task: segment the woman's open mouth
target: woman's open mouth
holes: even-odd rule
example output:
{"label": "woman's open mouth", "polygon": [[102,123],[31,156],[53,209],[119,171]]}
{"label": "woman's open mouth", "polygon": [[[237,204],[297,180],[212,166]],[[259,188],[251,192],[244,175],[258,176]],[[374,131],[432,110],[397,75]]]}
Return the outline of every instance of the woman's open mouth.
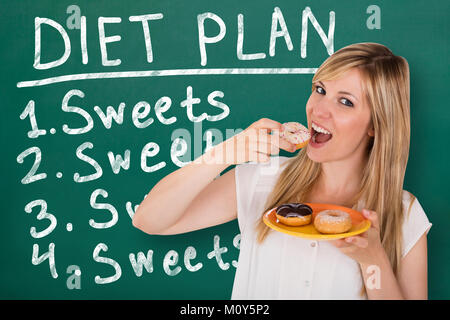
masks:
{"label": "woman's open mouth", "polygon": [[310,143],[312,147],[320,147],[324,145],[324,144],[332,139],[332,133],[313,122],[311,122],[311,139]]}

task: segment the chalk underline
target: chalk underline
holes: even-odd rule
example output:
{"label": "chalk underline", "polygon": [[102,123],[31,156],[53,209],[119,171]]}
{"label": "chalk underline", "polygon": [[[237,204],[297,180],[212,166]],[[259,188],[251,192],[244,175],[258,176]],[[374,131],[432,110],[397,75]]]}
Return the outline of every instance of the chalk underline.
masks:
{"label": "chalk underline", "polygon": [[41,79],[37,80],[21,81],[16,84],[18,88],[42,86],[63,82],[83,80],[102,79],[124,78],[145,77],[181,76],[212,75],[249,75],[272,74],[314,74],[318,68],[211,68],[209,69],[182,69],[160,70],[127,71],[117,72],[86,73],[65,75]]}

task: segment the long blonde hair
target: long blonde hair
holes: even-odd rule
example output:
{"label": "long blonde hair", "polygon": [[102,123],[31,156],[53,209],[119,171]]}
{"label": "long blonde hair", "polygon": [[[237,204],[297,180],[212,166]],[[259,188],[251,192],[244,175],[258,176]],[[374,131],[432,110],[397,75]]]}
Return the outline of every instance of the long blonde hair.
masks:
{"label": "long blonde hair", "polygon": [[[376,43],[358,43],[343,48],[335,52],[322,64],[313,77],[313,82],[336,79],[351,68],[358,68],[363,77],[362,84],[363,93],[371,111],[371,118],[374,130],[374,136],[370,141],[367,148],[368,160],[364,169],[359,191],[354,198],[354,204],[362,203],[363,207],[377,212],[380,223],[380,238],[395,274],[397,273],[401,257],[403,209],[402,201],[404,177],[408,159],[410,140],[410,102],[409,67],[407,61],[403,57],[394,55],[387,47]],[[262,222],[262,215],[268,210],[284,203],[295,202],[306,202],[309,194],[321,172],[321,164],[308,159],[305,147],[295,156],[283,163],[284,167],[273,189],[268,197],[263,211],[257,225],[259,242],[263,241],[270,229]]]}

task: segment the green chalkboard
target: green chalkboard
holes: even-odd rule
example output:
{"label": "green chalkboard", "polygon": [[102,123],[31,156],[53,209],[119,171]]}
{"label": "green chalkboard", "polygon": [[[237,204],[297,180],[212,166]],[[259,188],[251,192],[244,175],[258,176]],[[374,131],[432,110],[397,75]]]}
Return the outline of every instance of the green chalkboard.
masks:
{"label": "green chalkboard", "polygon": [[[450,178],[448,167],[448,133],[450,114],[447,101],[449,77],[449,2],[440,0],[418,1],[204,1],[12,1],[0,0],[1,73],[1,180],[2,212],[0,225],[1,245],[0,299],[230,299],[238,254],[239,229],[236,221],[199,231],[173,236],[150,236],[133,227],[131,221],[135,208],[158,181],[187,162],[200,155],[213,140],[208,140],[206,131],[225,137],[263,117],[280,121],[305,121],[305,105],[310,93],[313,73],[331,53],[351,43],[378,42],[407,59],[411,70],[411,148],[405,188],[417,196],[433,225],[429,237],[429,294],[431,299],[444,299],[450,296],[449,204],[447,182]],[[280,35],[270,48],[273,15],[279,17],[274,31],[288,30],[290,41]],[[175,144],[176,134],[184,135],[187,147],[186,156],[175,156],[181,145]],[[323,34],[319,33],[312,21],[316,22]]]}

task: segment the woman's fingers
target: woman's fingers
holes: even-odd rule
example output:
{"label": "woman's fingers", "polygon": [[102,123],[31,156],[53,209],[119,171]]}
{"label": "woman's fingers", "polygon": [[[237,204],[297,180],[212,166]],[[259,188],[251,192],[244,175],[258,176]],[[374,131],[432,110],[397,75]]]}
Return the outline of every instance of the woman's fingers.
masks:
{"label": "woman's fingers", "polygon": [[296,146],[285,139],[281,138],[279,133],[284,129],[282,124],[274,120],[263,118],[251,124],[247,129],[230,139],[226,141],[226,149],[227,157],[231,159],[232,162],[237,164],[248,161],[265,162],[270,161],[270,156],[279,154],[280,148],[289,152],[296,152]]}
{"label": "woman's fingers", "polygon": [[271,132],[274,130],[282,131],[283,130],[283,126],[281,123],[271,119],[267,118],[261,118],[261,119],[253,123],[250,127],[257,129],[268,129],[270,133]]}
{"label": "woman's fingers", "polygon": [[273,133],[274,139],[278,142],[279,148],[289,152],[293,152],[297,150],[296,146],[297,145],[290,142],[284,138],[280,137],[279,132],[275,132]]}
{"label": "woman's fingers", "polygon": [[265,162],[269,160],[271,155],[275,155],[279,154],[279,148],[275,145],[271,143],[262,141],[258,141],[256,142],[251,142],[249,145],[249,153],[250,161],[257,161],[257,162],[261,161]]}
{"label": "woman's fingers", "polygon": [[249,156],[248,161],[255,162],[269,162],[271,157],[268,155],[264,153],[260,153],[256,151],[255,152],[251,152]]}
{"label": "woman's fingers", "polygon": [[368,246],[368,241],[367,237],[355,236],[351,237],[350,237],[334,240],[333,239],[332,244],[336,247],[341,249],[350,248],[354,246],[362,248],[367,248]]}
{"label": "woman's fingers", "polygon": [[368,240],[366,237],[354,236],[355,237],[351,237],[345,238],[345,242],[352,244],[361,248],[367,248],[368,244]]}
{"label": "woman's fingers", "polygon": [[296,145],[290,142],[285,139],[280,137],[280,133],[284,130],[283,124],[277,121],[267,118],[262,118],[251,125],[247,130],[250,131],[255,131],[250,134],[255,134],[259,136],[269,135],[271,138],[274,144],[276,144],[279,148],[289,152],[293,152],[296,151]]}
{"label": "woman's fingers", "polygon": [[332,245],[333,245],[338,248],[341,248],[349,245],[343,240],[345,239],[338,239],[330,241]]}
{"label": "woman's fingers", "polygon": [[[248,132],[248,138],[250,144],[255,143],[259,144],[258,150],[261,152],[269,153],[269,151],[273,154],[278,154],[280,149],[290,152],[294,152],[296,149],[296,145],[287,141],[286,139],[280,137],[279,131],[274,129],[270,135],[268,128],[262,128],[256,129],[252,128],[252,130]],[[278,150],[275,153],[275,147]]]}
{"label": "woman's fingers", "polygon": [[371,227],[372,227],[379,231],[380,230],[379,226],[379,222],[378,215],[375,211],[367,210],[368,209],[363,209],[362,212],[365,218],[371,221]]}

